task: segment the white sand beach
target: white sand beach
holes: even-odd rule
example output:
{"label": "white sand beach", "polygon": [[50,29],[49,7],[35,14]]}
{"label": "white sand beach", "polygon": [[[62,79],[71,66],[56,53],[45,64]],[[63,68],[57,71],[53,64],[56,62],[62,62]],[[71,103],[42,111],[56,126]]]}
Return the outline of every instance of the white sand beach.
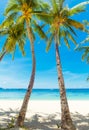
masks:
{"label": "white sand beach", "polygon": [[[56,101],[42,100],[33,100],[29,101],[29,104],[26,117],[25,124],[25,125],[28,129],[29,130],[59,130],[56,125],[60,123],[60,119],[61,115],[60,114],[61,110],[60,105],[60,101],[54,100]],[[69,102],[70,112],[71,110],[71,115],[75,125],[76,125],[77,130],[89,130],[89,100],[70,100]],[[17,116],[22,103],[22,100],[0,100],[0,129],[3,125],[3,127],[6,127],[8,122],[10,122],[11,118]]]}

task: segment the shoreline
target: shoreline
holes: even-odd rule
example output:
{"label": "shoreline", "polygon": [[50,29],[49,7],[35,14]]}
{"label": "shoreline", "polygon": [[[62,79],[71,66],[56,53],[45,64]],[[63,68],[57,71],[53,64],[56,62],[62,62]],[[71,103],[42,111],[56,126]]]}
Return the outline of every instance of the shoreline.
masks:
{"label": "shoreline", "polygon": [[[49,113],[50,112],[61,112],[60,100],[29,100],[28,109],[31,109],[36,112],[37,111],[39,111],[40,113],[40,111]],[[79,112],[83,114],[84,112],[84,114],[87,113],[85,114],[89,113],[89,100],[68,100],[69,108],[70,108],[70,112]],[[7,100],[3,99],[0,99],[0,108],[7,109],[11,108],[16,109],[16,108],[20,109],[21,106],[23,101],[22,99],[16,100],[10,99],[12,100],[5,99]],[[47,106],[49,109],[49,105],[50,106],[52,110],[47,109]],[[48,110],[43,109],[45,108]]]}
{"label": "shoreline", "polygon": [[[30,100],[28,106],[26,117],[25,124],[26,127],[31,128],[31,130],[57,130],[57,124],[60,123],[61,115],[60,99],[59,101],[55,100],[52,101],[48,100]],[[71,114],[73,121],[77,128],[77,130],[89,130],[89,101],[85,100],[86,101],[82,100],[75,101],[77,100],[68,100],[68,102]],[[7,124],[7,122],[10,122],[11,118],[17,116],[22,104],[22,101],[24,100],[0,100],[0,129],[3,125],[4,128]]]}

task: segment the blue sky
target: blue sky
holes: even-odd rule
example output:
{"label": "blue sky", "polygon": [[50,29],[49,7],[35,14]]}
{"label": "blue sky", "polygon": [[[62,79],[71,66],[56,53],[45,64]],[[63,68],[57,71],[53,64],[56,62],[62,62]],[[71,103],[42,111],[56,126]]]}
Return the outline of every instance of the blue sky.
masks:
{"label": "blue sky", "polygon": [[[28,39],[25,46],[26,56],[24,57],[22,57],[21,53],[18,48],[17,48],[14,61],[12,61],[11,55],[7,55],[0,63],[0,87],[7,88],[27,88],[29,81],[32,67],[32,63],[30,49],[30,45]],[[74,50],[75,46],[71,43],[71,48],[69,51],[67,48],[64,44],[59,48],[60,50],[61,60],[62,64],[63,74],[64,75],[66,88],[89,88],[89,82],[86,81],[86,79],[89,73],[89,64],[85,63],[87,62],[82,62],[81,59],[82,52],[74,52]],[[47,54],[45,50],[46,46],[46,45],[45,41],[42,40],[37,36],[35,43],[36,62],[36,76],[35,81],[34,88],[58,88],[57,72],[56,67],[55,52],[54,43],[51,47],[49,52]],[[87,6],[87,11],[78,15],[77,15],[73,18],[76,19],[80,21],[80,23],[82,19],[88,19],[89,21],[89,6]],[[0,4],[0,23],[3,19],[3,11],[7,3],[7,0],[3,0]],[[85,33],[78,31],[76,31],[78,36],[76,39],[77,43],[80,43],[86,37]],[[83,2],[85,0],[66,0],[66,4],[68,4],[70,8],[79,2]],[[5,39],[0,38],[0,51]]]}

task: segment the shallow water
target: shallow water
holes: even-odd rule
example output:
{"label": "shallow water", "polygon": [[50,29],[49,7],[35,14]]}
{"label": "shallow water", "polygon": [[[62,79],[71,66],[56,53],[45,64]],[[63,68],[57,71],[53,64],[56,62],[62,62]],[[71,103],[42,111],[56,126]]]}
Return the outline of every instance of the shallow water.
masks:
{"label": "shallow water", "polygon": [[[33,89],[31,96],[31,99],[34,100],[58,100],[60,99],[59,90],[57,89]],[[26,89],[0,89],[0,99],[15,99],[13,100],[17,99],[15,100],[19,99],[23,99],[24,95],[25,95]],[[89,100],[89,89],[68,89],[66,90],[67,94],[67,98],[70,100]]]}

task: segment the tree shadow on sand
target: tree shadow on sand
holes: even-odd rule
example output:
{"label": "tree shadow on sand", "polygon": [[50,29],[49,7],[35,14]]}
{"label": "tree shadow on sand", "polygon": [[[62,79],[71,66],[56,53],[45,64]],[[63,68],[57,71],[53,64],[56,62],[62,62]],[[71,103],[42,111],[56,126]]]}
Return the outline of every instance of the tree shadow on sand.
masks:
{"label": "tree shadow on sand", "polygon": [[[28,130],[61,130],[57,128],[57,124],[60,124],[60,119],[61,115],[57,112],[58,113],[51,114],[37,113],[32,116],[28,116],[30,117],[26,119],[24,124],[25,126],[25,128],[26,126]],[[76,126],[77,130],[89,130],[89,114],[85,116],[77,112],[75,114],[71,114],[72,116],[73,121]],[[16,117],[18,115],[19,109],[14,110],[13,111],[10,107],[9,110],[5,111],[7,110],[0,109],[0,128],[2,128],[2,127],[6,128],[8,123],[11,121],[11,118]]]}
{"label": "tree shadow on sand", "polygon": [[56,118],[57,116],[58,115],[60,114],[58,113],[47,115],[49,114],[47,114],[38,113],[33,116],[32,117],[32,118],[28,120],[28,118],[25,122],[25,126],[26,126],[31,129],[28,130],[60,130],[57,128],[57,124],[61,123],[60,122],[60,120]]}
{"label": "tree shadow on sand", "polygon": [[14,110],[10,108],[8,110],[0,109],[0,128],[6,128],[8,124],[9,123],[10,123],[12,118],[16,118],[16,117],[18,114],[18,109]]}
{"label": "tree shadow on sand", "polygon": [[72,117],[77,129],[80,130],[89,130],[89,114],[85,116],[86,115],[79,114],[81,113],[76,112],[75,114],[72,114]]}
{"label": "tree shadow on sand", "polygon": [[[27,122],[25,122],[25,125],[29,127],[27,128],[31,128],[28,130],[32,129],[31,130],[35,129],[34,130],[38,129],[36,130],[60,130],[57,128],[57,124],[60,124],[60,119],[59,121],[60,117],[59,113],[52,114],[50,115],[46,115],[46,114],[43,116],[39,115],[41,114],[39,113],[35,114],[31,119],[27,120]],[[72,116],[73,121],[77,129],[78,130],[89,130],[89,114],[85,116],[76,112],[75,114],[71,114]]]}
{"label": "tree shadow on sand", "polygon": [[[27,128],[31,128],[31,130],[35,129],[40,130],[60,130],[57,128],[57,124],[60,124],[60,119],[59,121],[60,117],[59,113],[57,113],[49,115],[45,115],[45,118],[40,115],[40,113],[39,113],[35,115],[30,119],[26,121],[28,122],[25,122],[25,125],[29,127]],[[71,114],[72,116],[73,121],[77,129],[78,130],[89,130],[89,114],[85,116],[77,112],[75,114]],[[59,120],[58,118],[59,115]],[[44,120],[41,120],[42,119]]]}

